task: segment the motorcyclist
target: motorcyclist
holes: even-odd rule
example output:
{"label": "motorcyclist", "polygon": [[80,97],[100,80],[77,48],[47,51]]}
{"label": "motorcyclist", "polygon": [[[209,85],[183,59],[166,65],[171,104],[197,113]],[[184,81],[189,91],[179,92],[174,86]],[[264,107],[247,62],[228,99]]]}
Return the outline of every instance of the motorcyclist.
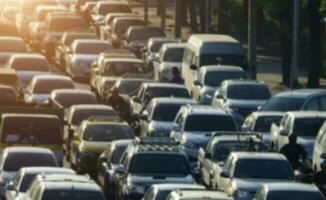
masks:
{"label": "motorcyclist", "polygon": [[111,92],[107,98],[106,101],[107,105],[109,105],[113,107],[114,109],[118,109],[118,110],[124,107],[126,103],[125,102],[124,98],[119,95],[119,90],[115,87],[113,88],[112,88]]}
{"label": "motorcyclist", "polygon": [[172,78],[170,80],[171,83],[182,84],[184,83],[184,81],[181,76],[180,71],[178,68],[179,67],[173,67],[172,70]]}
{"label": "motorcyclist", "polygon": [[303,146],[297,143],[297,136],[294,134],[293,134],[289,136],[289,143],[285,145],[285,146],[281,148],[280,153],[282,153],[288,160],[291,164],[293,168],[293,169],[298,170],[302,169],[303,167],[302,163],[299,161],[305,161],[307,157],[306,151],[305,150]]}

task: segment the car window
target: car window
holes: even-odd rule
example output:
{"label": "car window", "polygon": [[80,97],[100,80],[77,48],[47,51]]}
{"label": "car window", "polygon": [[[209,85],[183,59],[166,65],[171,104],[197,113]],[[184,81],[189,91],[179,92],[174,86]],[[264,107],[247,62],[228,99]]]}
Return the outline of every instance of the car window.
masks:
{"label": "car window", "polygon": [[51,200],[75,200],[103,200],[103,197],[99,191],[91,191],[79,190],[81,191],[68,189],[62,190],[58,190],[48,189],[46,190],[45,190],[42,196],[42,199]]}
{"label": "car window", "polygon": [[113,164],[119,164],[120,162],[121,156],[122,156],[124,152],[127,147],[128,146],[123,145],[121,146],[116,147],[112,153],[111,162]]}
{"label": "car window", "polygon": [[326,111],[326,97],[320,97],[320,111]]}
{"label": "car window", "polygon": [[36,166],[51,166],[56,167],[57,165],[55,158],[51,155],[47,154],[29,153],[15,153],[8,155],[4,163],[4,168],[3,166],[4,171],[17,171],[21,168],[31,166],[29,167]]}
{"label": "car window", "polygon": [[132,130],[129,126],[125,125],[101,124],[98,124],[94,125],[90,125],[85,128],[83,135],[83,140],[88,141],[90,141],[107,142],[122,139],[132,139],[134,138],[134,134]]}
{"label": "car window", "polygon": [[318,99],[314,99],[310,101],[309,102],[306,107],[306,110],[315,111],[316,111],[320,110],[319,101]]}
{"label": "car window", "polygon": [[321,127],[325,120],[325,118],[320,117],[316,118],[300,118],[295,120],[293,126],[293,134],[294,132],[297,136],[312,137],[316,137]]}
{"label": "car window", "polygon": [[199,115],[193,114],[195,115],[189,115],[186,120],[185,125],[185,131],[199,132],[203,132],[224,131],[237,131],[237,127],[232,117],[228,115],[213,115],[209,114],[205,115],[206,114]]}

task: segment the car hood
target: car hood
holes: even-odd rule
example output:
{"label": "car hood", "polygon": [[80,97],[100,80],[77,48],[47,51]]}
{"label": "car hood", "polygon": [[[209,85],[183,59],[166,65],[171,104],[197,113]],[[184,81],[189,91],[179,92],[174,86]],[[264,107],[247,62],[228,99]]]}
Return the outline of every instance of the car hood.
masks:
{"label": "car hood", "polygon": [[314,149],[315,139],[317,138],[313,137],[304,137],[298,136],[297,141],[297,143],[302,145],[306,151],[307,153],[308,159],[312,159]]}
{"label": "car hood", "polygon": [[168,137],[169,134],[172,130],[173,124],[175,123],[171,122],[156,121],[152,121],[149,125],[149,131],[153,131],[155,134],[155,136],[164,136]]}
{"label": "car hood", "polygon": [[81,148],[84,152],[85,151],[97,154],[101,154],[108,146],[108,144],[111,142],[93,142],[83,141],[81,144]]}
{"label": "car hood", "polygon": [[131,175],[128,177],[130,182],[134,184],[149,186],[153,184],[164,183],[187,183],[191,184],[194,183],[193,177],[191,175],[187,175],[183,176],[182,175],[178,176],[176,175],[158,174],[156,175],[151,174],[147,175]]}
{"label": "car hood", "polygon": [[287,182],[290,180],[280,180],[262,179],[240,179],[236,178],[232,180],[232,185],[238,190],[243,190],[251,192],[256,192],[258,188],[262,185],[267,183],[280,182]]}
{"label": "car hood", "polygon": [[237,100],[231,99],[229,100],[228,101],[229,105],[233,107],[235,107],[239,109],[248,109],[257,110],[258,107],[263,105],[266,101],[267,100]]}

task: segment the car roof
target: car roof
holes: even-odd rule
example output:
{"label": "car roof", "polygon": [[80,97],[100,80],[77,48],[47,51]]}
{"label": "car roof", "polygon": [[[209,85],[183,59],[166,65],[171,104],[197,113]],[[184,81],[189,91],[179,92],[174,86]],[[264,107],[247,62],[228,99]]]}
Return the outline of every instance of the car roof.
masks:
{"label": "car roof", "polygon": [[161,97],[157,98],[153,98],[153,100],[151,101],[153,101],[157,104],[197,104],[197,101],[192,99],[186,98],[178,98],[164,97]]}
{"label": "car roof", "polygon": [[259,117],[275,117],[273,116],[277,117],[282,116],[286,113],[282,112],[266,111],[258,111],[254,112],[250,115],[256,117],[258,118]]}
{"label": "car roof", "polygon": [[239,43],[239,41],[228,35],[218,34],[194,34],[188,39],[193,43],[197,43],[197,45],[201,45],[206,42],[217,42],[234,43]]}
{"label": "car roof", "polygon": [[6,113],[2,114],[2,119],[10,117],[21,118],[34,118],[51,119],[59,119],[57,115],[45,114],[37,114],[33,113],[29,114],[21,113]]}
{"label": "car roof", "polygon": [[56,190],[60,189],[61,190],[65,189],[70,190],[94,191],[102,192],[99,186],[94,182],[93,183],[89,182],[90,183],[84,183],[72,181],[63,181],[61,182],[42,182],[42,183],[46,189],[51,190],[51,189]]}
{"label": "car roof", "polygon": [[231,200],[232,198],[227,196],[227,194],[220,191],[199,190],[178,190],[174,192],[179,196],[179,199],[216,199],[227,200]]}
{"label": "car roof", "polygon": [[98,3],[96,4],[103,5],[108,4],[113,5],[111,4],[122,5],[129,5],[128,2],[122,1],[112,1],[108,0],[110,1],[98,1]]}
{"label": "car roof", "polygon": [[318,188],[314,185],[312,184],[308,184],[293,182],[279,182],[275,183],[272,183],[264,184],[264,187],[268,188],[269,191],[288,191],[313,192],[319,192]]}
{"label": "car roof", "polygon": [[170,88],[179,88],[184,89],[182,88],[186,89],[186,87],[184,85],[172,83],[155,82],[154,82],[149,82],[151,83],[143,83],[143,86],[146,87],[155,87]]}
{"label": "car roof", "polygon": [[275,97],[288,97],[301,98],[303,99],[308,98],[315,95],[321,94],[326,95],[326,89],[295,89],[297,90],[293,90],[279,93],[274,96]]}
{"label": "car roof", "polygon": [[325,118],[326,116],[326,112],[310,111],[290,111],[292,112],[287,112],[286,115],[290,115],[296,118],[316,118],[320,117]]}
{"label": "car roof", "polygon": [[87,109],[96,110],[110,110],[114,111],[114,110],[111,106],[107,105],[99,104],[93,105],[95,104],[80,104],[78,105],[74,105],[70,107],[70,110],[82,110],[86,109],[89,110]]}
{"label": "car roof", "polygon": [[28,153],[45,154],[53,154],[53,153],[50,149],[46,148],[38,147],[8,147],[4,149],[5,152],[10,153]]}
{"label": "car roof", "polygon": [[18,54],[13,54],[12,57],[15,58],[36,58],[41,59],[39,58],[46,59],[43,55],[36,53],[16,53]]}
{"label": "car roof", "polygon": [[257,160],[261,159],[266,160],[264,159],[279,160],[287,160],[283,155],[279,153],[261,152],[233,152],[230,154],[240,159],[253,159]]}
{"label": "car roof", "polygon": [[248,141],[249,138],[253,139],[253,141],[257,142],[261,142],[261,139],[258,138],[258,134],[257,136],[252,135],[251,136],[249,132],[248,135],[229,135],[225,134],[225,135],[214,136],[214,141],[225,142],[234,142],[232,141],[236,142],[240,142],[238,141],[243,142]]}
{"label": "car roof", "polygon": [[214,66],[203,66],[199,69],[204,72],[218,71],[239,72],[244,72],[243,68],[242,68],[238,66],[222,65],[218,65]]}
{"label": "car roof", "polygon": [[106,41],[99,39],[76,39],[75,38],[74,43],[79,44],[79,43],[83,43],[90,44],[88,43],[97,44],[108,44],[108,45],[110,44]]}
{"label": "car roof", "polygon": [[132,62],[143,63],[145,62],[141,59],[132,57],[107,57],[105,59],[106,62]]}
{"label": "car roof", "polygon": [[7,41],[5,42],[9,41],[22,42],[23,42],[23,39],[19,37],[9,36],[0,36],[0,41]]}
{"label": "car roof", "polygon": [[20,169],[21,172],[22,170],[24,174],[30,174],[51,173],[58,173],[71,174],[75,174],[75,173],[72,169],[68,168],[54,167],[24,167]]}
{"label": "car roof", "polygon": [[85,119],[87,120],[84,120],[87,125],[114,125],[129,126],[127,122],[123,121],[98,121],[90,119]]}
{"label": "car roof", "polygon": [[110,142],[111,145],[114,146],[124,146],[128,145],[135,140],[131,139],[118,139],[120,140],[115,140]]}
{"label": "car roof", "polygon": [[148,43],[163,42],[165,41],[170,42],[170,41],[172,42],[176,41],[174,42],[177,42],[181,40],[178,38],[173,38],[159,37],[152,37],[154,38],[150,38],[148,42]]}
{"label": "car roof", "polygon": [[94,95],[91,91],[80,89],[56,89],[52,91],[53,96],[54,95],[63,94],[88,94],[93,96]]}
{"label": "car roof", "polygon": [[223,110],[222,109],[207,105],[189,105],[186,107],[190,110],[190,114],[202,114],[221,115],[227,115],[231,116],[232,115],[227,113]]}
{"label": "car roof", "polygon": [[240,80],[233,79],[235,80],[226,80],[222,82],[225,83],[228,85],[266,85],[266,83],[262,81],[256,80],[252,80],[244,79],[246,80],[238,79]]}
{"label": "car roof", "polygon": [[163,44],[161,48],[163,49],[167,49],[172,48],[170,49],[177,48],[186,48],[187,44],[186,43],[182,43],[180,42],[178,43],[169,43]]}
{"label": "car roof", "polygon": [[204,189],[206,188],[202,185],[192,184],[173,183],[169,184],[170,183],[164,183],[160,184],[156,184],[152,185],[152,187],[157,188],[159,190],[173,190],[182,188],[183,189]]}
{"label": "car roof", "polygon": [[67,80],[71,81],[73,80],[69,77],[61,75],[54,75],[50,74],[52,75],[37,75],[33,77],[33,79],[40,80]]}

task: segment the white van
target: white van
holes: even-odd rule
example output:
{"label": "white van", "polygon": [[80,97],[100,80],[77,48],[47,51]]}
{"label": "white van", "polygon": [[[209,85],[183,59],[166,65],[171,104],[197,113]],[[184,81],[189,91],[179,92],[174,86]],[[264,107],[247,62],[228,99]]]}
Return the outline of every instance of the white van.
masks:
{"label": "white van", "polygon": [[196,80],[201,66],[227,65],[240,66],[246,71],[248,70],[248,63],[245,49],[241,46],[240,42],[230,36],[226,35],[212,34],[195,34],[190,37],[187,44],[184,54],[182,66],[182,76],[185,82],[186,87],[190,91],[193,84],[194,80]]}

